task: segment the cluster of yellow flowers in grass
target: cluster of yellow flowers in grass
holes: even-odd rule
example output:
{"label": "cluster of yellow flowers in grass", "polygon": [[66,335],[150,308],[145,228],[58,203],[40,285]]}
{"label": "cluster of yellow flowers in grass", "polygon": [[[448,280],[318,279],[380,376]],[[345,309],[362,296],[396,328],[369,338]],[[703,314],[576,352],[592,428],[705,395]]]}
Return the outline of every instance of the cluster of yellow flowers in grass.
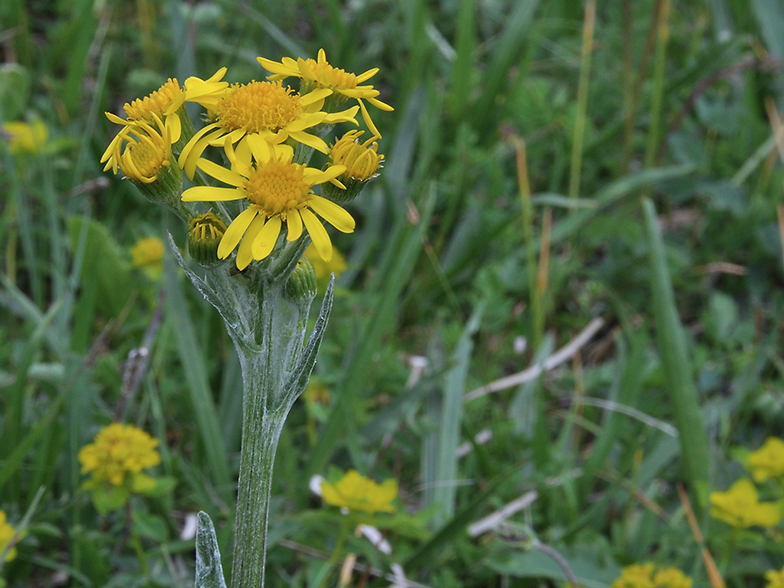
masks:
{"label": "cluster of yellow flowers in grass", "polygon": [[165,248],[163,241],[156,237],[145,237],[137,241],[131,248],[132,266],[145,272],[150,278],[155,280],[160,279],[162,273]]}
{"label": "cluster of yellow flowers in grass", "polygon": [[[156,187],[174,192],[182,181],[181,171],[197,185],[182,192],[182,202],[209,202],[240,201],[242,211],[233,218],[218,219],[227,225],[217,249],[218,259],[226,259],[236,251],[236,266],[242,271],[254,260],[265,260],[275,249],[282,233],[290,243],[307,231],[320,258],[328,262],[332,257],[332,244],[322,220],[344,233],[354,232],[355,221],[340,205],[357,195],[365,183],[376,176],[384,156],[377,153],[379,133],[364,102],[386,111],[393,109],[378,99],[379,91],[365,82],[379,71],[375,68],[358,75],[330,66],[322,49],[317,60],[284,58],[280,63],[259,57],[259,63],[272,73],[267,80],[232,85],[223,80],[228,70],[223,67],[208,79],[188,78],[182,86],[173,78],[151,95],[125,105],[126,120],[107,112],[107,118],[123,127],[101,157],[106,169],[120,170],[154,200]],[[360,111],[372,137],[361,143],[362,131],[350,131],[329,147],[322,137],[337,123],[357,123],[355,115]],[[190,101],[205,107],[208,124],[196,133],[183,106]],[[302,154],[316,149],[329,157],[322,170],[308,167]],[[227,167],[202,156],[209,147],[222,149]],[[162,202],[190,221],[192,214],[179,203]],[[299,92],[283,84],[282,80],[291,77],[300,78]],[[229,187],[203,185],[202,173]],[[342,110],[349,99],[357,100],[358,104]],[[320,196],[312,188],[322,185]]]}
{"label": "cluster of yellow flowers in grass", "polygon": [[0,509],[0,568],[4,561],[12,561],[17,555],[16,549],[12,544],[12,542],[16,536],[16,531],[7,521],[6,513]]}
{"label": "cluster of yellow flowers in grass", "polygon": [[610,588],[691,588],[692,584],[692,579],[683,574],[680,570],[670,567],[658,568],[652,563],[636,564],[625,567],[622,571],[621,576],[610,585]]}
{"label": "cluster of yellow flowers in grass", "polygon": [[[768,501],[760,501],[757,488],[750,478],[740,478],[726,492],[714,492],[710,494],[711,515],[735,528],[745,528],[756,527],[771,528],[777,526],[784,516],[784,500]],[[777,493],[780,497],[784,491],[784,441],[771,437],[766,440],[760,449],[748,454],[744,460],[745,467],[750,471],[755,482],[761,484],[770,480],[778,487]]]}
{"label": "cluster of yellow flowers in grass", "polygon": [[784,588],[784,567],[778,571],[774,570],[770,570],[765,574],[765,578],[767,582],[764,588]]}
{"label": "cluster of yellow flowers in grass", "polygon": [[326,481],[321,482],[322,497],[325,503],[347,509],[353,512],[360,511],[370,514],[381,513],[390,513],[396,511],[393,503],[398,494],[398,485],[396,479],[388,479],[379,484],[352,469],[348,471],[338,480],[333,483]]}
{"label": "cluster of yellow flowers in grass", "polygon": [[100,429],[93,442],[83,447],[77,456],[82,466],[81,473],[91,475],[82,485],[83,489],[91,491],[94,504],[99,511],[103,513],[119,508],[126,503],[131,493],[152,494],[158,491],[158,481],[143,471],[160,463],[161,459],[157,450],[158,440],[134,426],[118,423],[114,423]]}
{"label": "cluster of yellow flowers in grass", "polygon": [[5,123],[2,127],[2,132],[3,142],[8,144],[10,152],[14,154],[29,153],[34,154],[43,151],[48,141],[48,133],[46,125],[41,120],[35,120],[30,123],[20,121]]}

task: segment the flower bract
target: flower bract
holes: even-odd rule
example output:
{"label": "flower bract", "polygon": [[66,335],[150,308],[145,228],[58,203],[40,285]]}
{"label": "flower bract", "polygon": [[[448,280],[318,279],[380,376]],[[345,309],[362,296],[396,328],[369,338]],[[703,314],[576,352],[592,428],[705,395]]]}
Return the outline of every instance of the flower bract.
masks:
{"label": "flower bract", "polygon": [[273,80],[280,80],[290,77],[298,77],[302,79],[301,92],[306,93],[314,89],[329,89],[329,94],[338,97],[338,104],[349,98],[353,98],[358,101],[364,121],[375,137],[380,135],[369,114],[363,100],[382,110],[390,111],[394,109],[378,99],[380,92],[371,85],[360,85],[377,74],[378,68],[371,69],[359,75],[354,74],[335,67],[327,62],[325,51],[320,49],[316,60],[299,58],[295,60],[289,57],[284,57],[279,63],[262,57],[256,59],[264,68],[273,73],[268,79]]}
{"label": "flower bract", "polygon": [[285,145],[271,145],[258,135],[248,136],[248,144],[256,163],[248,165],[238,159],[229,145],[230,158],[236,170],[230,170],[204,159],[198,161],[199,169],[234,188],[200,186],[188,189],[182,195],[183,201],[222,201],[245,200],[248,207],[231,222],[218,247],[218,258],[225,259],[237,248],[237,267],[244,270],[252,260],[262,260],[271,255],[285,222],[287,230],[287,241],[295,241],[306,228],[319,255],[327,261],[331,259],[332,247],[329,235],[316,214],[344,233],[354,232],[355,222],[350,214],[338,205],[313,193],[312,186],[326,182],[344,172],[344,166],[334,166],[322,171],[292,162],[293,150]]}
{"label": "flower bract", "polygon": [[388,479],[379,485],[371,479],[361,475],[355,470],[349,470],[337,483],[333,484],[326,481],[321,483],[321,488],[323,500],[330,505],[344,507],[352,511],[362,511],[370,514],[380,512],[393,512],[395,508],[392,503],[399,493],[396,479]]}

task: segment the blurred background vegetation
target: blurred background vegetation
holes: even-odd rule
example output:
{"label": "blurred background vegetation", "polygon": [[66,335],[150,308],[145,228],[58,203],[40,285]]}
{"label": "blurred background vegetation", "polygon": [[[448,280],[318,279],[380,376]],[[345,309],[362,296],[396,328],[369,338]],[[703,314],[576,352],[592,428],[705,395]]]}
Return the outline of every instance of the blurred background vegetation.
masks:
{"label": "blurred background vegetation", "polygon": [[[378,569],[400,562],[409,578],[429,586],[561,586],[566,577],[547,550],[556,550],[587,588],[609,586],[623,565],[649,560],[680,567],[700,586],[717,585],[706,571],[702,547],[707,545],[729,586],[763,586],[762,572],[784,565],[782,532],[736,534],[706,514],[708,491],[726,488],[743,472],[731,449],[759,447],[767,436],[784,436],[782,335],[784,206],[780,163],[784,5],[775,0],[588,0],[353,0],[237,2],[4,0],[0,8],[0,120],[4,125],[0,164],[2,266],[0,368],[0,508],[18,525],[43,486],[15,559],[1,569],[9,586],[186,586],[193,581],[193,540],[179,537],[188,514],[207,510],[215,521],[228,566],[241,423],[240,368],[219,316],[185,281],[168,254],[158,270],[142,271],[129,252],[137,240],[170,232],[184,249],[184,231],[163,210],[149,205],[129,181],[102,172],[98,160],[116,130],[102,114],[157,89],[167,78],[208,77],[225,65],[231,83],[265,78],[255,58],[312,57],[323,47],[331,64],[356,73],[378,66],[373,83],[395,112],[374,114],[386,168],[350,208],[359,225],[354,235],[332,235],[347,262],[314,379],[322,388],[297,404],[286,427],[276,465],[269,586],[318,586],[333,568],[317,556],[333,549],[338,518],[322,510],[308,488],[308,479],[333,465],[401,483],[400,512],[371,522],[386,529],[392,556],[353,536],[347,547]],[[115,418],[135,424],[160,439],[161,473],[178,481],[166,496],[135,501],[132,515],[99,516],[81,488],[78,450]],[[523,496],[531,497],[503,531],[471,537],[467,525]],[[545,372],[487,390],[478,388],[544,362]],[[706,541],[694,538],[678,483],[684,484]],[[28,122],[32,146],[12,141],[15,122]],[[589,327],[560,364],[546,359]],[[354,585],[389,585],[358,572]]]}

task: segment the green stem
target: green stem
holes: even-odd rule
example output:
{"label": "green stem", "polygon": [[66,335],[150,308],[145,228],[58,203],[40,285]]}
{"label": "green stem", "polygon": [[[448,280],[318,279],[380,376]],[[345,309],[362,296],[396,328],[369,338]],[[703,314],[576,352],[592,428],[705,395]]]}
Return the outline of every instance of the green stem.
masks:
{"label": "green stem", "polygon": [[330,571],[339,560],[347,537],[350,530],[350,518],[346,517],[341,528],[341,531],[327,565],[327,570],[319,585],[319,588],[326,588],[330,575]]}

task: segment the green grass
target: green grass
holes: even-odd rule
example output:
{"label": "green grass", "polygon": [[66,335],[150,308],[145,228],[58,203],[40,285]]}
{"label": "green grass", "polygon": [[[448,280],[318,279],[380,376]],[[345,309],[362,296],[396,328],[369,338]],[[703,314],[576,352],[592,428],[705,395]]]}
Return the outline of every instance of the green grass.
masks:
{"label": "green grass", "polygon": [[[170,77],[209,76],[225,65],[231,82],[263,78],[255,57],[312,56],[323,46],[331,63],[357,74],[378,66],[373,82],[394,112],[373,111],[385,160],[381,176],[348,208],[358,222],[355,234],[332,236],[347,261],[314,375],[331,393],[326,405],[298,400],[286,425],[277,456],[268,571],[269,586],[337,586],[338,569],[325,567],[343,519],[312,496],[307,480],[333,466],[400,483],[399,513],[372,518],[394,550],[387,556],[352,534],[344,546],[359,557],[352,586],[387,586],[390,581],[362,575],[368,564],[389,574],[391,563],[403,563],[407,578],[427,586],[560,587],[567,576],[537,544],[559,552],[584,586],[606,588],[625,565],[649,561],[683,570],[699,588],[711,586],[701,549],[707,547],[728,587],[764,587],[763,572],[784,567],[781,529],[733,531],[708,513],[708,496],[746,475],[741,459],[769,436],[784,437],[782,246],[776,212],[784,178],[766,112],[766,100],[782,108],[783,9],[775,2],[732,0],[597,3],[595,21],[586,27],[584,2],[499,0],[231,3],[88,2],[54,3],[10,1],[0,6],[0,122],[43,120],[49,131],[46,149],[36,154],[10,152],[5,135],[0,146],[0,317],[0,507],[12,525],[26,528],[15,559],[0,569],[7,586],[191,586],[194,572],[194,543],[179,537],[188,514],[206,510],[213,520],[228,572],[240,444],[241,384],[235,352],[220,318],[172,263],[159,279],[132,267],[129,249],[140,237],[171,235],[182,250],[186,235],[179,221],[146,201],[131,183],[102,170],[99,159],[116,130],[102,115],[154,90]],[[118,412],[160,441],[162,460],[155,473],[178,481],[168,495],[132,500],[130,511],[100,517],[84,491],[77,453]],[[571,361],[521,385],[465,402],[465,393],[546,360],[598,316],[607,324]],[[533,490],[537,500],[507,519],[507,528],[470,538],[468,526]],[[128,354],[144,344],[146,333],[154,333],[147,369],[134,394],[124,395]],[[675,488],[686,486],[706,541],[696,543]],[[759,488],[764,500],[782,499],[771,482]],[[153,324],[160,291],[166,297],[160,322]],[[517,160],[521,139],[525,146],[525,173]],[[411,379],[417,360],[428,366]]]}

